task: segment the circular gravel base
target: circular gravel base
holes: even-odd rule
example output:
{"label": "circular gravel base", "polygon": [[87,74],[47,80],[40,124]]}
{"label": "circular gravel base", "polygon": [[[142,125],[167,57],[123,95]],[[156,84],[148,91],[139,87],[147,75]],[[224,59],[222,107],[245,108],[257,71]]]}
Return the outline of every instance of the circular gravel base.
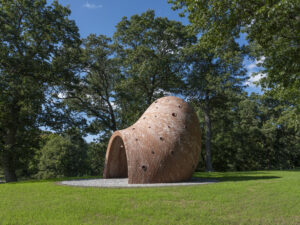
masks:
{"label": "circular gravel base", "polygon": [[72,186],[89,187],[93,187],[114,188],[126,188],[147,187],[157,187],[176,186],[184,186],[199,185],[215,183],[218,181],[216,180],[210,180],[198,178],[192,178],[190,181],[173,183],[163,183],[141,184],[128,184],[128,178],[125,178],[121,179],[93,179],[77,180],[65,181],[59,182],[59,184]]}

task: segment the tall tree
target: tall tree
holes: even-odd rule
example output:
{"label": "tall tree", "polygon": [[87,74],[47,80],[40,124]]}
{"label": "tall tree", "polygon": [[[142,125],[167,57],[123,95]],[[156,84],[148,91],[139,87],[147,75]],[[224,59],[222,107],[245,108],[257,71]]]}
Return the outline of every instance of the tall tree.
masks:
{"label": "tall tree", "polygon": [[43,105],[49,97],[48,92],[51,87],[58,87],[67,83],[71,83],[74,77],[72,71],[72,55],[66,54],[77,49],[80,44],[78,29],[74,22],[68,19],[70,12],[68,8],[62,6],[56,1],[49,5],[45,0],[15,0],[11,1],[1,0],[0,3],[0,108],[0,125],[1,159],[4,170],[5,178],[7,182],[16,181],[17,177],[15,171],[15,166],[19,160],[20,154],[26,154],[26,150],[31,143],[25,140],[33,140],[36,131],[40,125],[42,120],[48,118],[43,116],[45,108]]}
{"label": "tall tree", "polygon": [[[211,151],[212,131],[212,115],[216,109],[223,109],[228,107],[228,102],[234,102],[238,95],[242,94],[243,84],[245,77],[245,72],[242,65],[243,59],[243,54],[236,54],[228,59],[219,57],[210,49],[202,45],[194,45],[185,49],[185,55],[184,60],[188,65],[185,82],[187,84],[185,94],[187,98],[199,107],[203,114],[205,123],[205,130],[206,168],[207,171],[213,171]],[[228,47],[232,51],[239,51],[239,47],[232,41],[231,45],[227,46],[224,50],[225,52]]]}
{"label": "tall tree", "polygon": [[[285,118],[284,121],[279,119],[286,109],[287,111],[288,102],[280,101],[277,99],[262,95],[258,95],[253,93],[249,96],[245,93],[225,103],[226,107],[221,107],[215,108],[211,111],[212,125],[212,131],[213,135],[211,141],[211,145],[213,150],[212,159],[214,169],[218,171],[235,170],[251,170],[274,169],[290,169],[298,166],[300,162],[300,151],[299,147],[300,141],[300,129],[293,126],[293,118]],[[203,127],[205,122],[202,114],[200,120]],[[205,134],[203,138],[205,141]]]}
{"label": "tall tree", "polygon": [[[156,17],[154,11],[149,10],[139,15],[134,15],[129,19],[125,16],[117,26],[117,29],[114,35],[114,39],[119,47],[118,56],[121,62],[122,77],[118,87],[118,98],[119,106],[126,110],[123,112],[129,112],[136,117],[156,98],[163,95],[167,92],[175,92],[179,86],[181,81],[181,72],[183,68],[182,63],[179,59],[183,47],[188,43],[195,41],[195,37],[187,32],[184,26],[179,22],[173,21],[166,18]],[[132,122],[135,118],[126,117],[126,119]],[[130,104],[131,111],[128,104]]]}
{"label": "tall tree", "polygon": [[277,0],[269,1],[259,0],[255,1],[231,0],[220,1],[206,0],[169,0],[173,5],[173,9],[183,9],[181,15],[188,14],[188,17],[194,28],[202,34],[201,39],[217,49],[225,44],[229,38],[239,38],[241,33],[246,34],[246,38],[251,48],[251,55],[255,57],[257,61],[262,61],[261,65],[264,69],[260,72],[266,76],[261,80],[261,86],[272,89],[271,93],[281,99],[289,100],[293,104],[300,105],[300,37],[300,0]]}

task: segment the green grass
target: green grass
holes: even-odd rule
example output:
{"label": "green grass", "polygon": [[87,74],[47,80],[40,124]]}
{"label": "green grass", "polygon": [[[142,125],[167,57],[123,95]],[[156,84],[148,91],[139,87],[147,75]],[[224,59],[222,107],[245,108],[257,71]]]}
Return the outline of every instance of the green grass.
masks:
{"label": "green grass", "polygon": [[54,181],[32,182],[24,182],[9,184],[0,184],[0,224],[52,224],[65,224],[69,225],[78,224],[252,224],[300,224],[300,171],[295,170],[291,171],[262,171],[254,172],[198,173],[194,175],[198,177],[220,179],[219,183],[195,186],[151,188],[118,189],[85,188],[56,185]]}

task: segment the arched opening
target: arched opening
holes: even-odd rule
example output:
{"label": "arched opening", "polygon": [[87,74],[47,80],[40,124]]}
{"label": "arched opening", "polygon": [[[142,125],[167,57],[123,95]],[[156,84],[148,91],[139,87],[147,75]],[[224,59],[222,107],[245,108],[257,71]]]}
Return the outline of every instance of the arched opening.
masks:
{"label": "arched opening", "polygon": [[112,141],[110,146],[108,150],[108,154],[104,176],[106,178],[127,178],[128,176],[128,169],[126,153],[124,142],[120,136],[115,136]]}

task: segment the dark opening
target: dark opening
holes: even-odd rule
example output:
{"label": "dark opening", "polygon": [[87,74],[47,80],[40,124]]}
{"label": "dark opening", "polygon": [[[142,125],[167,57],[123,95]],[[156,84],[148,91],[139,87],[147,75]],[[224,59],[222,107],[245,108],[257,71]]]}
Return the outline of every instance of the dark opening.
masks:
{"label": "dark opening", "polygon": [[117,136],[113,139],[109,153],[107,165],[107,178],[127,178],[128,176],[128,169],[126,153],[125,146],[121,137]]}
{"label": "dark opening", "polygon": [[142,168],[145,172],[147,170],[147,166],[143,165]]}

